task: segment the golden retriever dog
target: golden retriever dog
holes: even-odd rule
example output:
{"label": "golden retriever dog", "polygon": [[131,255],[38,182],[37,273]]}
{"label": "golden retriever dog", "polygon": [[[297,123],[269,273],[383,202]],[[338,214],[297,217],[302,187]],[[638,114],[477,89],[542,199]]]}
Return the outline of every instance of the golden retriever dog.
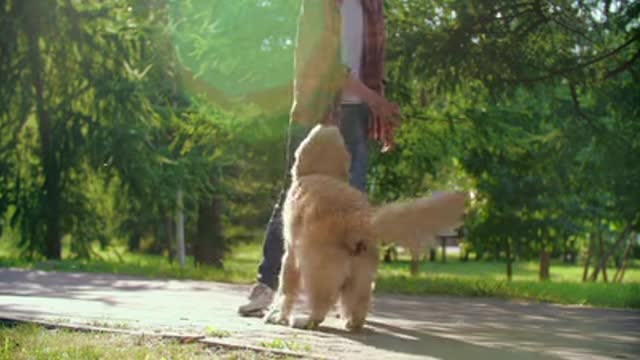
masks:
{"label": "golden retriever dog", "polygon": [[[265,317],[266,322],[285,324],[300,328],[315,329],[325,318],[329,310],[339,301],[342,318],[346,319],[346,328],[355,332],[362,328],[370,307],[373,285],[379,260],[378,247],[381,240],[391,240],[410,249],[418,249],[439,230],[457,223],[461,220],[467,196],[460,193],[442,193],[435,197],[418,199],[375,207],[369,205],[366,195],[348,184],[350,157],[338,128],[333,126],[318,125],[314,127],[295,152],[295,160],[291,171],[292,179],[283,210],[283,229],[285,241],[285,250],[280,276],[280,284],[274,304]],[[310,310],[310,316],[293,319],[292,314],[297,297],[303,288],[306,293]]]}

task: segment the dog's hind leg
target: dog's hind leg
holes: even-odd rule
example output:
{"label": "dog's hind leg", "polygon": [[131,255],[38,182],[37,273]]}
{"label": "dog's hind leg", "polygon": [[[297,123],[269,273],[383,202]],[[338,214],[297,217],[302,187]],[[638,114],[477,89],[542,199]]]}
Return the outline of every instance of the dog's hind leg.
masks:
{"label": "dog's hind leg", "polygon": [[281,307],[281,320],[289,319],[299,291],[301,278],[300,277],[300,271],[296,262],[295,252],[289,250],[286,254],[283,260],[283,267],[281,273],[281,281],[280,292],[282,293],[283,299]]}
{"label": "dog's hind leg", "polygon": [[269,312],[265,318],[267,322],[283,324],[288,324],[300,287],[300,272],[296,260],[295,252],[290,245],[283,257],[282,266],[280,273],[280,283],[277,295],[277,299],[275,307]]}
{"label": "dog's hind leg", "polygon": [[370,309],[372,293],[372,285],[374,280],[377,267],[377,253],[369,252],[362,254],[355,259],[352,265],[352,270],[351,274],[341,291],[340,297],[342,314],[346,321],[346,328],[355,332],[360,331],[363,327],[368,313]]}
{"label": "dog's hind leg", "polygon": [[302,263],[301,268],[304,285],[308,296],[308,303],[311,311],[309,316],[295,319],[292,325],[297,328],[311,329],[315,329],[323,322],[331,308],[336,303],[338,296],[340,287],[344,281],[347,271],[346,266],[346,262],[338,260],[330,254],[326,254],[321,257],[316,254],[315,257],[307,257],[308,261]]}

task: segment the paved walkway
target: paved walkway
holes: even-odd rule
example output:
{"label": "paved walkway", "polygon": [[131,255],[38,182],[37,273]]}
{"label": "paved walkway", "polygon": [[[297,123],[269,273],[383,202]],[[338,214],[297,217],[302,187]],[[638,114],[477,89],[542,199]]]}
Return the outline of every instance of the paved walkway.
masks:
{"label": "paved walkway", "polygon": [[258,346],[285,340],[296,350],[329,358],[362,359],[552,359],[632,359],[640,357],[640,311],[634,311],[519,303],[493,299],[434,296],[418,297],[382,295],[376,297],[373,313],[363,334],[354,335],[344,331],[340,319],[331,318],[319,332],[301,331],[263,323],[258,319],[237,317],[236,308],[247,293],[247,287],[199,281],[156,280],[114,275],[69,273],[0,269],[0,318],[35,320],[122,328],[126,329],[189,334],[207,334],[214,330],[230,332],[230,336],[223,338],[225,342]]}

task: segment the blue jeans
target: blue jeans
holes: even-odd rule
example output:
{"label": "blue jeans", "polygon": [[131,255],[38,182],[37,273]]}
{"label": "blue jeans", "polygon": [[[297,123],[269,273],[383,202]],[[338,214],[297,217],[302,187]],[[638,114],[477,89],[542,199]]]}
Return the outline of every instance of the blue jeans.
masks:
{"label": "blue jeans", "polygon": [[[282,226],[282,217],[281,213],[287,190],[290,183],[290,169],[293,163],[295,150],[311,129],[292,123],[289,127],[286,159],[287,165],[287,172],[285,180],[285,186],[280,193],[267,226],[263,248],[263,259],[259,267],[258,276],[258,281],[275,290],[278,286],[278,278],[284,251],[284,244]],[[369,159],[368,130],[369,108],[363,104],[344,104],[342,108],[342,118],[340,122],[340,129],[346,145],[351,155],[350,184],[365,193]]]}

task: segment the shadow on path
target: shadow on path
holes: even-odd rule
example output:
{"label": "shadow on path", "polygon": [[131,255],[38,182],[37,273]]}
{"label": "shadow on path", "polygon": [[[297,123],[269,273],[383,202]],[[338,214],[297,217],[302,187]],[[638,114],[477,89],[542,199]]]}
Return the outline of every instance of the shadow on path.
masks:
{"label": "shadow on path", "polygon": [[[588,358],[634,358],[634,354],[640,354],[640,312],[636,311],[511,302],[498,299],[477,298],[392,296],[379,296],[376,301],[374,317],[369,323],[374,329],[386,329],[388,333],[404,334],[428,342],[429,335],[456,341],[464,338],[465,344],[483,345],[520,353],[527,352],[535,359],[538,355],[575,358],[576,355]],[[462,344],[456,345],[452,342],[451,346],[461,348]]]}
{"label": "shadow on path", "polygon": [[31,271],[16,269],[2,269],[0,275],[0,295],[22,296],[29,297],[46,297],[98,301],[115,307],[118,303],[117,298],[114,293],[161,291],[170,290],[194,292],[203,291],[211,291],[210,287],[200,285],[196,282],[173,280],[150,279],[132,276],[94,273],[83,273],[51,272],[36,270]]}
{"label": "shadow on path", "polygon": [[342,330],[343,322],[330,318],[320,332],[302,332],[283,327],[265,325],[261,320],[241,318],[236,313],[237,306],[245,301],[248,287],[211,282],[147,279],[139,277],[89,273],[74,273],[0,269],[0,316],[36,319],[57,319],[61,317],[78,321],[117,320],[147,329],[207,331],[208,327],[232,332],[232,338],[244,344],[259,344],[265,341],[290,338],[308,342],[316,349],[333,357],[376,359],[420,358],[461,359],[555,359],[634,359],[640,352],[640,311],[618,310],[511,302],[498,299],[427,296],[376,295],[374,308],[363,334],[353,334]]}

